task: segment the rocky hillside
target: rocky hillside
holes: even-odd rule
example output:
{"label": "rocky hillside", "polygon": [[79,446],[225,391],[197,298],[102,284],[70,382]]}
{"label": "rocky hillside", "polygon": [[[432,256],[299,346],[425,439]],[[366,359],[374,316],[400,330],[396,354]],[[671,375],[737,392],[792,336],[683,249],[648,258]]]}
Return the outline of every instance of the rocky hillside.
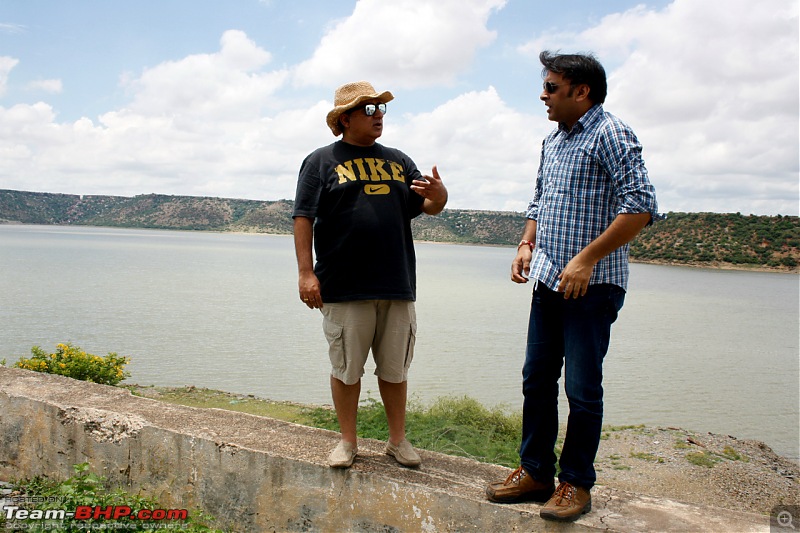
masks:
{"label": "rocky hillside", "polygon": [[696,213],[669,213],[665,219],[645,229],[631,244],[631,256],[639,260],[685,264],[719,266],[734,265],[796,270],[800,259],[800,223],[798,217],[782,216],[762,216],[735,214]]}
{"label": "rocky hillside", "polygon": [[[161,195],[151,194],[132,197],[77,195],[0,190],[0,223],[84,225],[190,230],[254,232],[283,234],[291,233],[293,201],[289,200],[268,201]],[[739,214],[689,213],[668,213],[665,219],[645,229],[631,245],[631,255],[634,260],[716,267],[739,267],[797,271],[800,263],[800,219],[795,216],[747,216]],[[434,217],[422,216],[414,220],[412,226],[416,240],[473,244],[516,245],[524,224],[523,214],[510,212],[446,209],[441,215]]]}
{"label": "rocky hillside", "polygon": [[12,223],[111,226],[187,230],[248,231],[285,234],[292,232],[291,201],[267,202],[248,200],[160,195],[153,194],[128,197],[55,194],[0,190],[0,222]]}

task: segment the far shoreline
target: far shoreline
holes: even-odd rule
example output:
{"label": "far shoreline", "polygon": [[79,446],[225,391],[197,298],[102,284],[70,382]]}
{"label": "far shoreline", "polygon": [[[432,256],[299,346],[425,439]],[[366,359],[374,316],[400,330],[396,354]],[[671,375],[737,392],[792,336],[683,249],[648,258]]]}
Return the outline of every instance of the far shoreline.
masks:
{"label": "far shoreline", "polygon": [[637,259],[631,258],[629,263],[648,264],[663,266],[686,267],[700,269],[730,271],[753,272],[758,272],[784,274],[800,274],[800,267],[788,268],[771,267],[762,265],[738,265],[727,263],[714,262],[712,263],[685,263],[665,261]]}
{"label": "far shoreline", "polygon": [[[0,220],[0,225],[19,226],[36,226],[47,227],[52,226],[66,228],[71,227],[117,229],[125,230],[134,229],[140,230],[173,231],[192,233],[209,233],[243,235],[258,235],[278,237],[292,237],[292,233],[271,233],[243,227],[238,228],[214,230],[155,227],[125,226],[109,226],[78,224],[30,224],[16,221]],[[785,274],[800,274],[800,266],[792,268],[771,267],[763,265],[736,264],[720,262],[700,263],[686,263],[674,261],[654,260],[630,257],[630,263],[647,264],[662,266],[685,267],[700,269],[730,271],[759,272]],[[425,244],[433,244],[490,247],[507,247],[513,250],[513,244],[481,243],[442,241],[435,241],[420,239],[414,239],[414,243]]]}
{"label": "far shoreline", "polygon": [[[732,271],[755,272],[786,274],[800,274],[800,267],[791,268],[771,267],[763,265],[740,265],[729,263],[716,262],[708,263],[684,263],[672,261],[666,261],[630,258],[630,263],[647,264],[659,266],[686,267],[698,269]],[[513,250],[513,244],[480,243],[441,241],[435,241],[419,239],[414,239],[414,244],[469,246],[507,248]],[[228,230],[217,231],[213,230],[178,230],[182,231],[198,231],[216,233],[227,233],[245,235],[263,235],[279,237],[292,237],[292,234],[272,233],[254,231]],[[142,229],[164,229],[168,231],[173,230],[162,228],[138,228]]]}

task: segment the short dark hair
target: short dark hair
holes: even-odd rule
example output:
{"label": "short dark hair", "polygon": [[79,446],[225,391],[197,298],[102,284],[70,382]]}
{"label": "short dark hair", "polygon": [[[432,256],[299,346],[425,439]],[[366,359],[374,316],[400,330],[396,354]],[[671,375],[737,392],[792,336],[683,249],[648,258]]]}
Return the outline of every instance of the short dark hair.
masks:
{"label": "short dark hair", "polygon": [[543,78],[549,72],[560,74],[573,85],[584,84],[590,87],[589,98],[593,104],[603,104],[607,95],[607,83],[605,69],[592,53],[578,54],[559,54],[545,50],[540,53],[539,58],[543,67],[542,74]]}

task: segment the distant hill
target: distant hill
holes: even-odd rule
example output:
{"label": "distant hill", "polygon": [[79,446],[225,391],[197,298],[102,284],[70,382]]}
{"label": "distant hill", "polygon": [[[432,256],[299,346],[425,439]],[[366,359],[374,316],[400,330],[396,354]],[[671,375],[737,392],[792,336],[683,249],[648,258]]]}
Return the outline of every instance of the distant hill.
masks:
{"label": "distant hill", "polygon": [[[63,194],[0,190],[0,223],[80,225],[210,231],[226,231],[291,234],[293,200],[265,201],[149,194],[132,197]],[[762,268],[797,272],[800,262],[800,219],[795,216],[767,216],[703,213],[668,213],[666,219],[646,228],[631,244],[631,258],[640,261],[713,267]],[[415,239],[439,242],[516,246],[524,224],[523,214],[513,212],[447,209],[437,217],[420,216],[412,222]]]}

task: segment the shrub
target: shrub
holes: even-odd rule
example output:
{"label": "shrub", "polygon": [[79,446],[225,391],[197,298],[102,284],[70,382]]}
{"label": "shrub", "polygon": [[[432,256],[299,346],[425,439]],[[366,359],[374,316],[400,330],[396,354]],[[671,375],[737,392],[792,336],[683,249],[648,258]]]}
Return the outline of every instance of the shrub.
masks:
{"label": "shrub", "polygon": [[127,507],[133,512],[144,510],[156,510],[164,508],[154,499],[136,494],[130,494],[119,488],[114,490],[108,489],[106,479],[90,472],[88,462],[72,466],[75,474],[67,480],[57,481],[42,477],[16,482],[12,484],[23,496],[25,510],[31,512],[35,510],[42,516],[51,519],[17,519],[5,522],[0,515],[0,529],[41,532],[50,531],[76,532],[90,530],[157,531],[171,529],[192,533],[221,531],[208,526],[214,518],[198,510],[179,517],[155,521],[133,519],[129,518],[107,519],[101,517],[85,519],[62,517],[46,511],[73,511],[82,506],[96,507],[101,509]]}
{"label": "shrub", "polygon": [[522,423],[521,413],[508,413],[499,407],[488,409],[474,399],[467,396],[438,398],[428,409],[411,409],[408,415],[409,425],[409,439],[420,447],[448,454],[470,457],[479,461],[494,463],[514,468],[520,463],[518,454]]}
{"label": "shrub", "polygon": [[131,375],[124,368],[130,358],[120,356],[112,352],[104,357],[89,354],[78,347],[63,343],[57,345],[55,353],[49,354],[36,345],[31,350],[32,358],[21,358],[14,366],[18,368],[65,376],[80,380],[109,385],[115,385]]}

